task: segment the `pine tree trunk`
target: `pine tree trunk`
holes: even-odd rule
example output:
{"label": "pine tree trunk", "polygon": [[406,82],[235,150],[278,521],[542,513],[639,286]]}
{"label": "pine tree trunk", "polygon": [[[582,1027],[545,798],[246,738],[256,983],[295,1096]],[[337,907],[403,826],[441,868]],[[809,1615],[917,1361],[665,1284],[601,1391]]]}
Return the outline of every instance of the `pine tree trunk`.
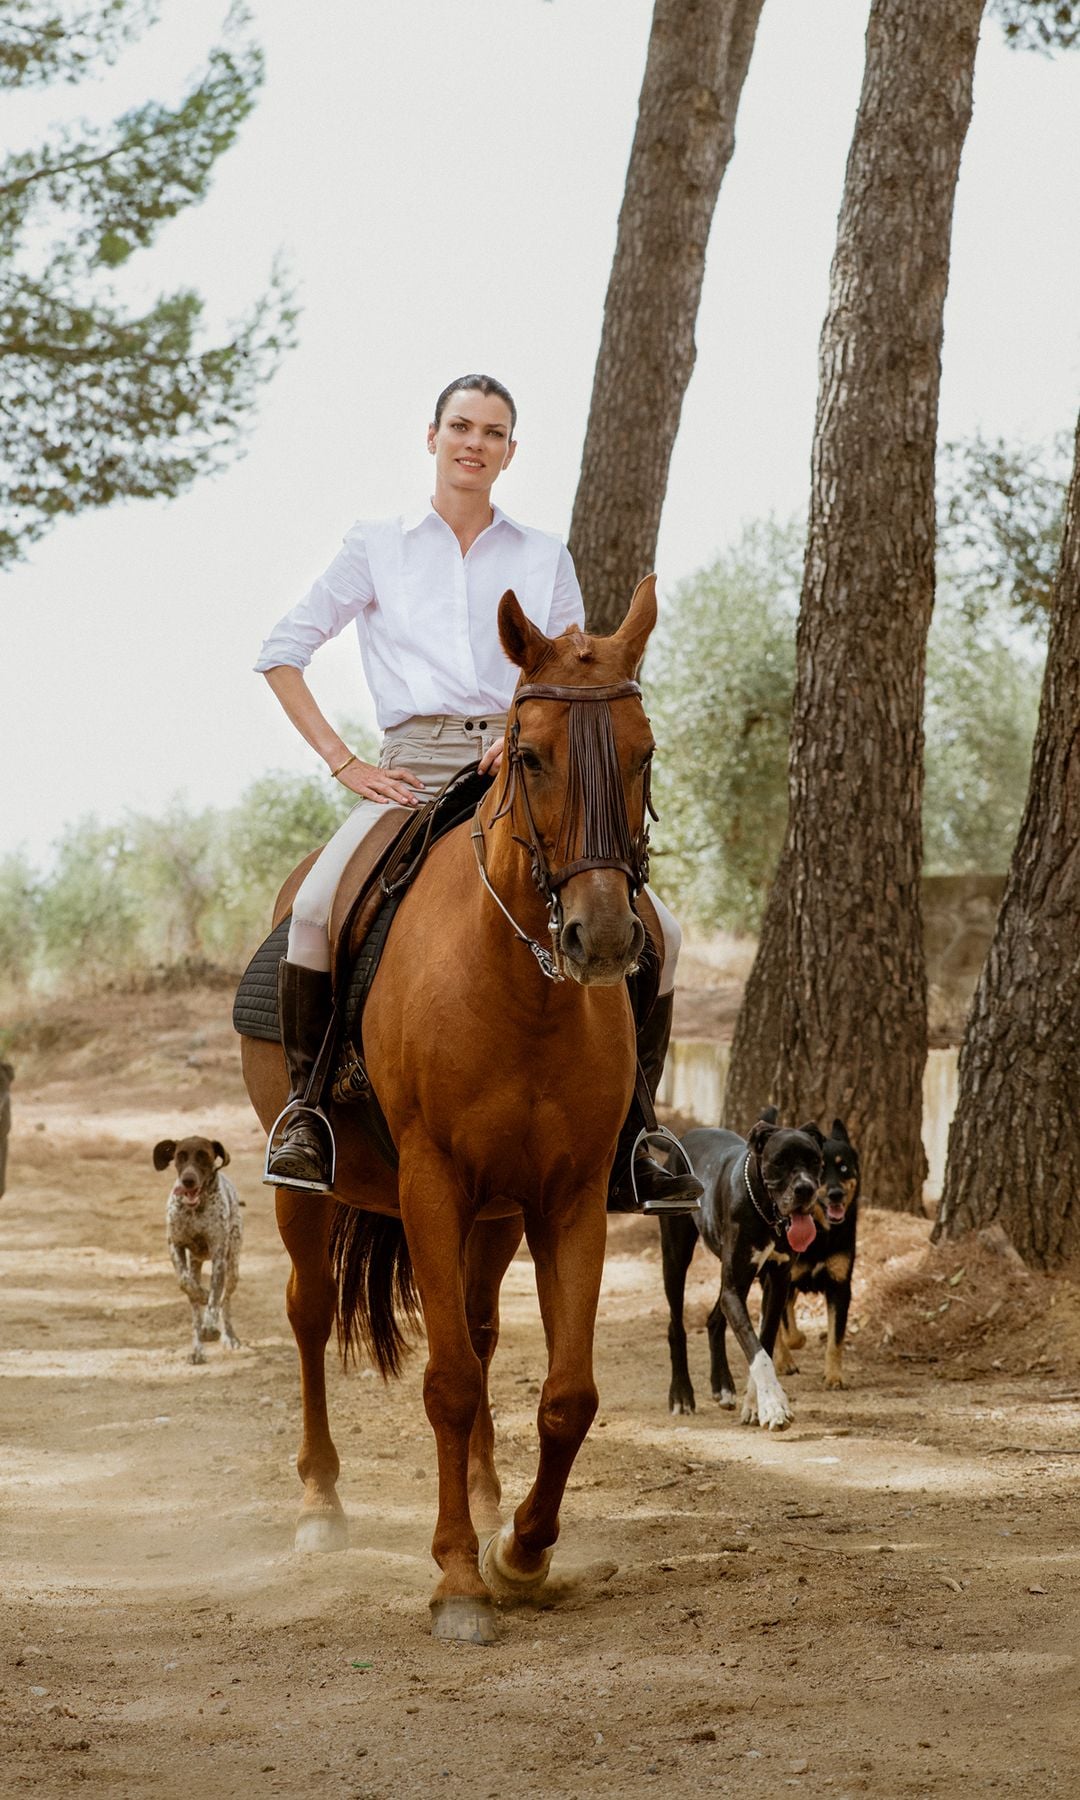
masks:
{"label": "pine tree trunk", "polygon": [[861,1152],[866,1195],[875,1204],[918,1211],[926,1165],[921,1139],[921,1084],[926,1052],[926,985],[920,899],[923,695],[926,639],[934,599],[934,470],[942,333],[955,185],[970,115],[974,61],[984,0],[872,0],[864,80],[846,178],[821,347],[809,530],[799,627],[789,771],[789,824],[755,965],[737,1026],[724,1113],[743,1130],[769,1098],[787,1118],[844,1116]]}
{"label": "pine tree trunk", "polygon": [[1080,1018],[1080,426],[1051,622],[1047,662],[1027,801],[990,950],[973,1001],[960,1057],[958,1106],[949,1134],[946,1176],[935,1237],[999,1221],[1025,1259],[1048,1269],[1080,1254],[1080,1054],[1076,1032]]}
{"label": "pine tree trunk", "polygon": [[652,570],[672,448],[696,354],[694,338],[709,232],[720,185],[733,151],[735,119],[763,0],[655,0],[648,55],[620,217],[569,541],[584,595],[589,629],[608,634],[620,625],[638,579]]}

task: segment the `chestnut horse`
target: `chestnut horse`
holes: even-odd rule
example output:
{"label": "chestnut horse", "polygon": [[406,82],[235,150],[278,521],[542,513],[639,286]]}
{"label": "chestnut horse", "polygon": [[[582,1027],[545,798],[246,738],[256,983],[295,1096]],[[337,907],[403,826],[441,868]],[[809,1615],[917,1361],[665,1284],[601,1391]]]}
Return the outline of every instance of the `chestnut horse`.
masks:
{"label": "chestnut horse", "polygon": [[[591,1352],[605,1246],[608,1175],[635,1083],[635,1035],[626,981],[644,946],[644,931],[634,903],[646,877],[651,733],[634,676],[656,618],[655,581],[640,583],[622,627],[608,639],[570,630],[551,640],[528,621],[512,592],[502,597],[497,618],[503,650],[522,672],[510,711],[502,770],[471,823],[456,827],[433,848],[400,906],[362,1019],[365,1061],[400,1157],[396,1174],[365,1151],[346,1107],[331,1110],[340,1153],[334,1196],[277,1190],[277,1223],[293,1264],[286,1297],[302,1370],[303,1436],[297,1466],[305,1488],[295,1538],[299,1549],[341,1549],[346,1538],[326,1406],[324,1352],[335,1319],[344,1352],[363,1339],[384,1375],[397,1372],[404,1341],[396,1315],[420,1305],[429,1345],[423,1397],[437,1447],[439,1498],[432,1553],[442,1573],[431,1602],[435,1636],[485,1644],[497,1636],[493,1600],[535,1595],[547,1577],[566,1480],[598,1406]],[[497,1340],[499,1285],[524,1233],[532,1253],[549,1365],[538,1408],[539,1460],[533,1488],[503,1526],[486,1380]],[[268,1127],[283,1104],[287,1083],[279,1046],[244,1040],[245,1079],[258,1114]],[[480,1557],[478,1530],[494,1533]]]}

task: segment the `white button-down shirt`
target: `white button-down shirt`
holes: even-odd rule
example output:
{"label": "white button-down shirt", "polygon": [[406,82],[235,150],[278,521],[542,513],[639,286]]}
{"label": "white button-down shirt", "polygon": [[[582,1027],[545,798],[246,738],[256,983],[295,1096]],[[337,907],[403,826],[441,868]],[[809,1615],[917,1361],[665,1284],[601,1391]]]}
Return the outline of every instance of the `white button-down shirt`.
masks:
{"label": "white button-down shirt", "polygon": [[412,516],[356,523],[346,535],[340,553],[304,597],[273,628],[254,667],[260,672],[284,664],[304,669],[319,646],[355,620],[365,674],[383,731],[412,717],[446,714],[466,717],[507,711],[519,671],[506,657],[498,637],[497,608],[504,591],[512,588],[529,620],[551,637],[585,620],[582,597],[570,554],[558,537],[516,523],[495,506],[493,519],[463,557],[454,531],[431,506]]}

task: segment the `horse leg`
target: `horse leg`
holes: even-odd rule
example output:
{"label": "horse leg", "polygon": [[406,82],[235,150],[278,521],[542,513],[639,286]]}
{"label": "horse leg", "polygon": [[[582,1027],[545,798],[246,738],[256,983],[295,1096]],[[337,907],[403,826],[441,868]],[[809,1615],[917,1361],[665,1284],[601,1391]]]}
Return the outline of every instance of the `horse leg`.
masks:
{"label": "horse leg", "polygon": [[436,1440],[439,1498],[432,1554],[442,1573],[431,1600],[433,1636],[454,1641],[492,1643],[498,1635],[491,1597],[478,1569],[478,1540],[469,1509],[469,1449],[484,1391],[483,1365],[473,1345],[466,1310],[463,1276],[467,1240],[473,1225],[471,1209],[448,1163],[432,1148],[403,1145],[399,1187],[401,1212],[429,1342],[423,1389],[425,1409]]}
{"label": "horse leg", "polygon": [[296,1466],[305,1488],[296,1527],[295,1548],[307,1552],[323,1552],[346,1549],[348,1540],[344,1514],[335,1487],[341,1465],[329,1429],[326,1400],[325,1349],[335,1320],[336,1290],[331,1271],[328,1248],[331,1223],[337,1202],[333,1198],[306,1192],[302,1197],[282,1187],[275,1192],[278,1229],[293,1264],[286,1288],[287,1313],[296,1340],[300,1364],[302,1408],[302,1439]]}
{"label": "horse leg", "polygon": [[535,1483],[513,1518],[487,1545],[481,1565],[485,1578],[498,1598],[525,1598],[537,1592],[544,1583],[559,1530],[559,1510],[569,1473],[599,1404],[592,1363],[594,1323],[601,1282],[606,1234],[606,1182],[600,1192],[584,1194],[569,1215],[529,1219],[525,1227],[535,1264],[538,1295],[548,1344],[548,1370],[537,1414],[540,1453]]}
{"label": "horse leg", "polygon": [[470,1514],[479,1531],[495,1531],[502,1523],[500,1510],[501,1488],[494,1461],[494,1432],[488,1388],[489,1370],[499,1336],[499,1294],[503,1276],[520,1243],[524,1227],[520,1215],[477,1223],[470,1234],[465,1254],[465,1304],[470,1340],[483,1369],[481,1398],[469,1442],[468,1483]]}

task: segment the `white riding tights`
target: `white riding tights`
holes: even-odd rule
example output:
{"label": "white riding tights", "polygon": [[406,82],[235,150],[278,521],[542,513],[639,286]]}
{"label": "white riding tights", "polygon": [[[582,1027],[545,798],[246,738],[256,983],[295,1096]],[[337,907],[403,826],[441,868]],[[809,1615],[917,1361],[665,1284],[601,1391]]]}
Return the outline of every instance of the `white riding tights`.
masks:
{"label": "white riding tights", "polygon": [[[414,718],[385,732],[379,759],[380,768],[405,767],[424,780],[424,794],[430,797],[467,764],[478,761],[491,744],[501,740],[505,729],[505,716],[493,715],[476,720],[445,716]],[[335,893],[352,854],[385,808],[382,802],[360,799],[319,855],[295,896],[288,940],[287,960],[323,972],[330,967],[328,924]],[[663,935],[663,959],[659,992],[665,995],[673,990],[682,932],[672,913],[650,887],[649,892]]]}

